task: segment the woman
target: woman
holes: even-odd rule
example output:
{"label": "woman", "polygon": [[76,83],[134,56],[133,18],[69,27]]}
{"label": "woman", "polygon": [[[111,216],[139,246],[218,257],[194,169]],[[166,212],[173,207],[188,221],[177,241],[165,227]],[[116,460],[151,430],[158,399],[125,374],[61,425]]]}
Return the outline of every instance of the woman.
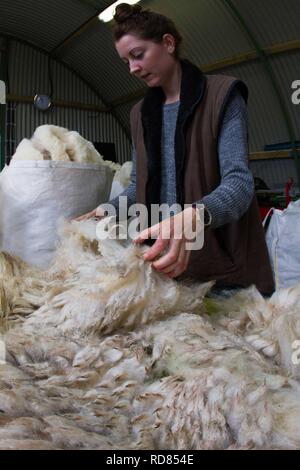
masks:
{"label": "woman", "polygon": [[[272,294],[274,287],[270,264],[254,192],[253,178],[248,167],[247,116],[246,108],[247,88],[243,82],[232,77],[221,76],[204,76],[200,70],[188,61],[179,59],[181,37],[172,21],[165,16],[146,10],[136,5],[121,4],[116,9],[114,30],[115,46],[119,56],[128,66],[130,73],[146,83],[149,89],[144,99],[133,107],[131,114],[131,127],[133,142],[133,168],[131,185],[122,195],[128,196],[129,204],[144,203],[150,212],[151,204],[177,204],[190,206],[173,217],[162,221],[141,232],[135,243],[141,243],[150,238],[158,238],[144,256],[145,260],[152,262],[153,268],[175,279],[182,274],[203,281],[215,279],[220,287],[246,287],[254,283],[263,294]],[[185,233],[193,230],[198,216],[197,204],[205,204],[205,229],[203,249],[195,251],[187,250]],[[78,219],[104,215],[101,207]],[[119,198],[110,202],[118,208]]]}

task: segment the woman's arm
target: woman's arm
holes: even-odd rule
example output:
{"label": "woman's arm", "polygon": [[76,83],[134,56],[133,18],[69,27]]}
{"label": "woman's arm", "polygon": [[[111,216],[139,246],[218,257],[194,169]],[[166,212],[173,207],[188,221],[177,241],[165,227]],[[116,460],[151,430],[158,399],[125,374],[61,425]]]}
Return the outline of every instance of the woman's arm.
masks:
{"label": "woman's arm", "polygon": [[211,215],[211,225],[213,229],[239,219],[247,210],[253,198],[254,192],[254,182],[252,174],[248,166],[247,108],[244,100],[239,92],[235,92],[228,103],[223,119],[219,136],[218,149],[221,179],[221,183],[213,192],[206,196],[197,203],[203,203]]}

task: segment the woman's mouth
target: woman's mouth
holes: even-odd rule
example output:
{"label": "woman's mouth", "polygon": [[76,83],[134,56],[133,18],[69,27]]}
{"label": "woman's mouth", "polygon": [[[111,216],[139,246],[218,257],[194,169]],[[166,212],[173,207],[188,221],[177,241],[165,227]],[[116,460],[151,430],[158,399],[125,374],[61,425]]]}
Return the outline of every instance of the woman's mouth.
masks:
{"label": "woman's mouth", "polygon": [[141,77],[143,81],[144,80],[146,81],[150,78],[151,74],[152,73],[147,73],[149,74],[146,74]]}

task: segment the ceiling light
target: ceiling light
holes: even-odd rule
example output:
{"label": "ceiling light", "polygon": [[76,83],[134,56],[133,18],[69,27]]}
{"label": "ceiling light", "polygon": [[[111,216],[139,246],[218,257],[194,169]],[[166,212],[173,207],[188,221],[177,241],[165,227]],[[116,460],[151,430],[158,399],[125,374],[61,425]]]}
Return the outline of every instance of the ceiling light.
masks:
{"label": "ceiling light", "polygon": [[99,19],[104,22],[108,22],[112,20],[115,13],[115,10],[116,6],[122,3],[126,3],[130,5],[132,5],[137,3],[141,0],[118,0],[109,7],[102,12],[99,16]]}

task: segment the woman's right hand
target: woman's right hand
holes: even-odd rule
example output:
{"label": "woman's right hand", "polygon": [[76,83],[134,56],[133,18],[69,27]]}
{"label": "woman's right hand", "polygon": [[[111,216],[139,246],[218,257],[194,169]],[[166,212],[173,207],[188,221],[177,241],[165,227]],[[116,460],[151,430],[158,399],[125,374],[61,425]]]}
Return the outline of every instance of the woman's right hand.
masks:
{"label": "woman's right hand", "polygon": [[87,213],[73,219],[72,220],[79,222],[88,220],[92,218],[102,218],[105,216],[105,212],[100,206]]}

